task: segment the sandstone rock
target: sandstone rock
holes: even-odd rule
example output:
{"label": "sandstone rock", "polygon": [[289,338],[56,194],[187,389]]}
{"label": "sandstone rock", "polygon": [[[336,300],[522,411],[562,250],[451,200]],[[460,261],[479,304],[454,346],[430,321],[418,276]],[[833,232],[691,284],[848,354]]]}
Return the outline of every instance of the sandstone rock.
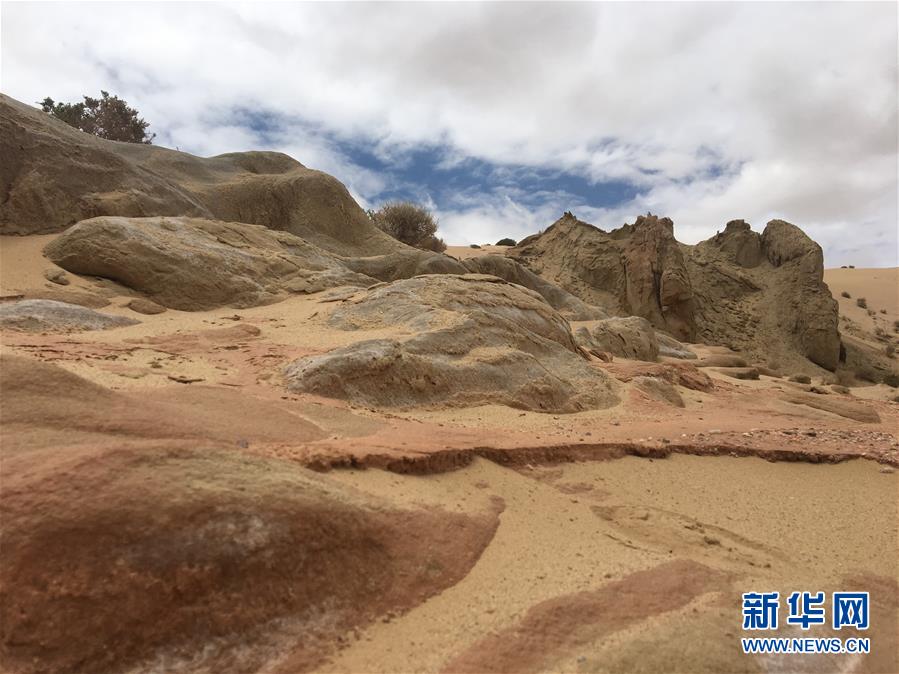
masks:
{"label": "sandstone rock", "polygon": [[543,278],[556,283],[588,303],[597,305],[613,314],[645,316],[654,326],[681,340],[730,345],[754,359],[765,362],[772,358],[781,365],[815,372],[815,365],[834,371],[840,358],[837,306],[824,282],[821,249],[795,226],[779,220],[771,221],[761,235],[752,232],[744,221],[730,221],[723,232],[693,247],[676,243],[670,219],[643,215],[634,223],[606,233],[567,214],[542,233],[528,238],[508,252]]}
{"label": "sandstone rock", "polygon": [[321,355],[298,359],[284,370],[289,389],[340,398],[375,407],[428,407],[454,405],[502,404],[523,409],[551,412],[569,412],[610,406],[616,402],[615,385],[606,375],[591,367],[580,353],[566,322],[536,293],[487,275],[445,275],[418,277],[377,286],[336,307],[327,321],[334,328],[357,331],[395,329],[398,337],[366,340]]}
{"label": "sandstone rock", "polygon": [[48,269],[44,271],[44,277],[49,281],[56,284],[65,286],[71,284],[65,272],[60,269]]}
{"label": "sandstone rock", "polygon": [[577,329],[575,336],[579,344],[586,349],[608,352],[617,357],[648,361],[655,361],[660,353],[655,331],[647,320],[639,317],[619,318],[615,317],[593,322]]}
{"label": "sandstone rock", "polygon": [[663,357],[679,359],[688,359],[690,360],[697,359],[697,354],[680,342],[672,337],[656,330],[656,337],[659,347],[659,357]]}
{"label": "sandstone rock", "polygon": [[684,401],[677,389],[668,381],[660,378],[644,376],[637,376],[631,380],[634,385],[653,399],[668,403],[677,407],[685,407]]}
{"label": "sandstone rock", "polygon": [[404,250],[399,250],[385,255],[368,257],[345,258],[344,263],[350,270],[384,282],[388,282],[426,274],[465,274],[469,271],[456,259],[443,254],[406,247]]}
{"label": "sandstone rock", "polygon": [[713,367],[736,368],[743,368],[747,366],[745,359],[735,354],[714,354],[714,353],[698,359],[695,363],[697,367]]}
{"label": "sandstone rock", "polygon": [[137,324],[139,322],[129,318],[104,314],[85,307],[51,300],[32,299],[0,304],[0,327],[31,332],[58,331],[63,332],[100,330]]}
{"label": "sandstone rock", "polygon": [[635,224],[607,233],[567,213],[541,234],[524,239],[509,253],[546,280],[557,284],[589,304],[601,307],[614,314],[641,316],[680,339],[691,340],[696,331],[693,320],[692,291],[680,247],[673,237],[673,226],[670,219],[640,216]]}
{"label": "sandstone rock", "polygon": [[51,300],[68,303],[95,309],[102,308],[107,306],[111,303],[107,298],[96,292],[75,288],[71,286],[65,287],[39,288],[26,292],[24,299],[42,299]]}
{"label": "sandstone rock", "polygon": [[760,375],[762,375],[774,378],[782,378],[783,374],[774,369],[761,365],[753,365]]}
{"label": "sandstone rock", "polygon": [[152,145],[110,142],[79,131],[37,109],[0,94],[0,195],[0,234],[30,234],[58,232],[79,221],[99,216],[185,216],[257,224],[298,235],[326,250],[345,255],[377,255],[408,248],[376,228],[343,185],[330,175],[307,168],[284,154],[272,152],[232,153],[206,159]]}
{"label": "sandstone rock", "polygon": [[719,233],[707,242],[711,246],[716,246],[733,262],[741,267],[748,268],[753,268],[758,266],[763,258],[760,236],[752,231],[750,225],[743,220],[735,220],[727,223],[724,233]]}
{"label": "sandstone rock", "polygon": [[602,366],[603,370],[614,376],[618,380],[624,382],[632,381],[636,377],[644,376],[664,379],[671,383],[688,389],[705,392],[711,391],[715,388],[715,384],[705,372],[698,369],[691,363],[681,362],[656,363],[638,362],[620,362]]}
{"label": "sandstone rock", "polygon": [[166,311],[165,307],[145,298],[136,298],[129,301],[126,306],[135,312],[147,315],[154,315],[162,313]]}
{"label": "sandstone rock", "polygon": [[541,278],[513,259],[500,255],[484,255],[466,259],[462,263],[469,272],[489,274],[538,292],[549,304],[569,320],[580,321],[602,319],[608,317],[603,310],[589,305],[557,285]]}
{"label": "sandstone rock", "polygon": [[269,303],[285,297],[288,292],[312,292],[340,285],[371,285],[375,280],[350,271],[335,257],[298,237],[259,226],[188,218],[137,218],[101,217],[83,221],[70,228],[45,248],[45,255],[52,261],[71,272],[107,278],[145,294],[156,303],[173,309],[198,310],[223,306],[246,307]]}
{"label": "sandstone rock", "polygon": [[713,370],[715,371],[735,379],[746,380],[759,380],[759,371],[753,367],[717,367]]}
{"label": "sandstone rock", "polygon": [[811,393],[795,391],[784,393],[783,399],[794,404],[803,405],[828,412],[836,415],[865,423],[880,423],[880,418],[876,410],[864,403],[844,398],[818,395]]}

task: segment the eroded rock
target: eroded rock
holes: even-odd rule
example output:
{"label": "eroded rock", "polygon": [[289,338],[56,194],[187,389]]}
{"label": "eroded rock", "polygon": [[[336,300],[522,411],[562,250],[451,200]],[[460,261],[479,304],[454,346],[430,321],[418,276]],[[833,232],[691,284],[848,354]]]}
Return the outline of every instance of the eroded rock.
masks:
{"label": "eroded rock", "polygon": [[397,337],[366,340],[321,355],[299,359],[285,369],[289,389],[340,398],[375,407],[431,407],[435,406],[497,404],[537,411],[567,412],[606,407],[617,402],[616,387],[607,375],[591,367],[581,354],[564,319],[536,293],[487,275],[442,276],[421,276],[380,286],[361,293],[334,310],[328,320],[331,327],[357,331],[395,329]]}
{"label": "eroded rock", "polygon": [[654,329],[646,319],[637,316],[625,318],[610,318],[592,322],[588,325],[579,327],[574,334],[579,344],[589,351],[608,352],[617,357],[648,361],[656,361],[659,354],[659,347]]}
{"label": "eroded rock", "polygon": [[101,330],[137,324],[139,321],[124,317],[104,314],[82,306],[52,300],[36,299],[29,299],[15,302],[0,304],[0,327],[31,332],[65,332]]}

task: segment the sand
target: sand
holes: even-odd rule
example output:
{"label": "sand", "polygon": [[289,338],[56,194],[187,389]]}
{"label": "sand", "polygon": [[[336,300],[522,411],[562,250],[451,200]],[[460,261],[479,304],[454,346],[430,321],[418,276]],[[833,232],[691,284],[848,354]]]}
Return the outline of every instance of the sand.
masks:
{"label": "sand", "polygon": [[[675,457],[664,461],[637,458],[510,470],[482,460],[451,474],[405,478],[379,472],[342,471],[335,478],[362,490],[408,503],[451,504],[463,512],[485,507],[490,498],[501,498],[506,507],[492,543],[464,580],[404,615],[373,626],[318,671],[329,672],[554,671],[643,671],[765,671],[764,662],[739,653],[740,592],[762,587],[787,592],[799,587],[839,588],[853,578],[876,576],[895,589],[897,577],[897,475],[879,473],[876,465],[861,461],[832,466],[769,463],[758,459]],[[518,630],[541,602],[561,597],[573,598],[630,578],[633,574],[688,560],[721,575],[722,581],[688,599],[686,611],[661,609],[638,623],[619,630],[613,621],[586,624],[575,614],[569,629],[578,632],[574,649],[564,633],[543,643],[547,650],[522,654],[502,648],[504,640],[521,640]],[[895,596],[880,598],[885,620],[878,633],[868,633],[884,647],[878,664],[896,663],[895,641],[890,633],[897,623]],[[850,509],[836,494],[861,493]],[[690,638],[701,639],[704,647],[690,649]],[[638,648],[643,641],[652,641],[649,653]]]}
{"label": "sand", "polygon": [[[129,457],[145,471],[159,462],[221,454],[276,475],[289,464],[348,504],[377,502],[379,511],[447,514],[499,525],[470,568],[449,586],[433,585],[387,612],[325,627],[312,655],[299,628],[259,627],[216,641],[188,631],[174,660],[165,646],[140,645],[153,657],[128,661],[127,671],[224,671],[244,667],[244,671],[400,672],[525,671],[619,672],[790,671],[797,660],[764,660],[739,654],[741,592],[757,589],[869,589],[872,593],[874,654],[859,660],[802,659],[804,671],[899,672],[896,647],[899,570],[896,565],[899,446],[899,405],[886,385],[816,396],[840,403],[823,410],[796,402],[810,387],[767,375],[748,382],[702,367],[710,382],[706,388],[677,387],[684,409],[654,399],[630,383],[631,378],[681,365],[591,361],[619,382],[621,403],[611,408],[571,414],[543,414],[494,405],[467,408],[378,410],[286,391],[281,373],[286,362],[367,338],[395,336],[397,330],[338,331],[326,319],[336,305],[328,294],[296,295],[280,303],[252,308],[140,315],[125,306],[134,294],[118,285],[70,275],[70,286],[51,284],[42,273],[51,266],[39,253],[51,236],[0,237],[0,295],[93,297],[109,304],[98,310],[141,320],[136,326],[70,334],[1,332],[0,355],[25,361],[16,392],[15,405],[5,399],[1,446],[5,487],[15,485],[28,503],[92,485],[95,466]],[[835,297],[846,284],[854,303],[840,300],[841,309],[861,325],[868,314],[851,314],[857,295],[889,313],[872,318],[882,324],[897,319],[896,303],[889,304],[895,270],[828,270]],[[860,406],[874,417],[867,423],[839,413],[843,406]],[[430,577],[427,565],[403,572]],[[198,475],[215,463],[200,463],[189,469]],[[458,255],[492,251],[458,247]],[[67,505],[77,520],[80,500]],[[817,378],[811,385],[825,390],[829,383]],[[262,491],[251,502],[268,503]],[[720,352],[696,347],[702,356]]]}
{"label": "sand", "polygon": [[457,246],[449,245],[446,250],[446,254],[461,260],[488,254],[504,255],[509,248],[505,246],[487,245],[482,245],[478,248],[473,248],[470,246]]}

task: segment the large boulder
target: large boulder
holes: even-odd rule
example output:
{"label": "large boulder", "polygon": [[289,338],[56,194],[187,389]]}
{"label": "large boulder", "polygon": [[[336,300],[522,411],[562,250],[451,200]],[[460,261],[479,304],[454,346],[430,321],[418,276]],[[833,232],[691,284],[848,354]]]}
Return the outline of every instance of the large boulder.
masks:
{"label": "large boulder", "polygon": [[29,332],[67,332],[101,330],[134,325],[140,322],[127,317],[104,314],[83,306],[45,299],[27,299],[20,301],[0,304],[0,328],[11,329]]}
{"label": "large boulder", "polygon": [[74,273],[108,278],[139,292],[160,305],[180,310],[200,310],[222,306],[247,307],[273,302],[292,292],[312,292],[340,285],[369,286],[377,281],[347,269],[339,259],[296,236],[260,226],[189,218],[141,218],[99,217],[79,222],[46,246],[45,255],[59,266]]}
{"label": "large boulder", "polygon": [[823,256],[820,247],[795,226],[780,220],[771,221],[760,236],[741,220],[730,221],[722,232],[692,247],[675,241],[672,220],[649,215],[638,217],[635,223],[606,233],[567,214],[544,232],[526,239],[508,253],[534,271],[591,304],[601,306],[613,315],[639,315],[678,340],[725,345],[771,367],[816,371],[815,365],[832,371],[838,366],[840,350],[837,305],[823,281]]}
{"label": "large boulder", "polygon": [[649,321],[641,317],[634,316],[625,318],[615,317],[597,321],[579,327],[575,333],[575,338],[581,346],[590,351],[607,352],[618,357],[652,362],[657,360],[659,353],[659,345],[655,331]]}
{"label": "large boulder", "polygon": [[[536,293],[491,276],[477,275],[420,276],[375,287],[336,308],[328,319],[329,325],[343,330],[378,331],[377,339],[366,339],[322,355],[302,358],[288,366],[284,372],[290,390],[340,398],[374,407],[430,407],[496,404],[545,412],[570,412],[611,406],[617,402],[614,384],[606,374],[591,367],[582,355],[565,320]],[[383,331],[390,330],[395,336],[384,338]]]}

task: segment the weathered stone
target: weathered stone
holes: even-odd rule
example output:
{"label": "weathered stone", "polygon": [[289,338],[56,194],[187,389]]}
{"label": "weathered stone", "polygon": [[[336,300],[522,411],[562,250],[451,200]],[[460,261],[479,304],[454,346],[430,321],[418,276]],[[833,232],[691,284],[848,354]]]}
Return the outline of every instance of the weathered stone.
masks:
{"label": "weathered stone", "polygon": [[658,360],[659,348],[655,332],[648,320],[638,317],[619,318],[615,317],[592,322],[588,325],[579,327],[574,334],[579,344],[586,349],[610,353],[615,356],[637,360],[652,361]]}
{"label": "weathered stone", "polygon": [[285,297],[288,292],[313,292],[340,285],[371,285],[375,280],[350,271],[336,257],[293,235],[260,226],[189,218],[137,218],[101,217],[80,222],[67,230],[45,248],[45,255],[52,261],[71,272],[108,278],[140,292],[156,303],[173,309],[198,310],[223,306],[246,307],[269,303]]}
{"label": "weathered stone", "polygon": [[0,304],[0,327],[31,332],[66,332],[100,330],[137,324],[138,321],[124,317],[104,314],[85,307],[51,300],[33,299]]}
{"label": "weathered stone", "polygon": [[289,389],[340,398],[375,407],[406,407],[497,404],[538,411],[569,412],[610,406],[617,401],[614,384],[607,375],[591,367],[581,354],[564,319],[536,293],[491,276],[475,275],[422,276],[381,285],[358,294],[335,309],[327,321],[334,328],[361,331],[397,328],[407,332],[407,337],[366,340],[321,355],[299,359],[284,370]]}

